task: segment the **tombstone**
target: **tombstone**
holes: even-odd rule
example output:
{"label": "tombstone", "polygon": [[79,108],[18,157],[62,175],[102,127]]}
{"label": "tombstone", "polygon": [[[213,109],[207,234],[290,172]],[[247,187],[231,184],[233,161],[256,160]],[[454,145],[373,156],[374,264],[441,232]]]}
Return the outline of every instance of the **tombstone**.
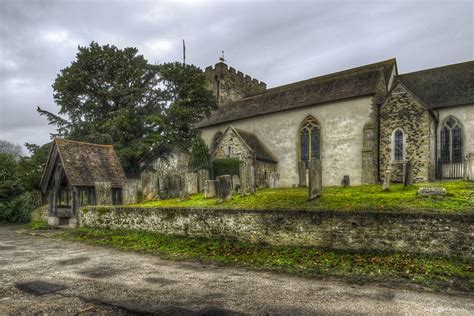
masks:
{"label": "tombstone", "polygon": [[169,190],[170,178],[169,176],[160,176],[159,179],[159,190],[158,194],[160,199],[168,199],[169,197],[169,193],[168,195]]}
{"label": "tombstone", "polygon": [[129,204],[133,204],[137,203],[138,189],[138,184],[139,180],[137,179],[129,179],[128,181],[123,184],[123,191],[122,189],[123,195],[123,203],[124,205]]}
{"label": "tombstone", "polygon": [[279,187],[280,174],[279,176],[279,174],[275,172],[271,172],[269,176],[269,187],[271,188],[275,188]]}
{"label": "tombstone", "polygon": [[250,194],[250,173],[249,175],[250,170],[248,165],[244,163],[243,163],[239,165],[240,189],[240,192],[241,196],[245,196]]}
{"label": "tombstone", "polygon": [[441,187],[420,187],[417,192],[417,195],[422,196],[443,195],[446,195],[447,193],[446,189]]}
{"label": "tombstone", "polygon": [[96,205],[112,205],[112,191],[111,182],[95,182],[96,203]]}
{"label": "tombstone", "polygon": [[206,180],[204,183],[204,197],[207,198],[211,198],[216,196],[216,180]]}
{"label": "tombstone", "polygon": [[217,202],[220,203],[231,199],[232,197],[232,177],[229,175],[225,175],[221,176],[216,177],[216,188]]}
{"label": "tombstone", "polygon": [[403,181],[404,187],[406,187],[411,184],[411,179],[412,175],[411,174],[411,162],[408,160],[407,160],[403,162]]}
{"label": "tombstone", "polygon": [[181,178],[180,176],[175,174],[170,176],[169,181],[168,196],[171,197],[177,197],[180,195],[181,189]]}
{"label": "tombstone", "polygon": [[266,180],[265,173],[259,173],[257,174],[257,178],[258,182],[257,180],[258,188],[261,189],[262,189],[266,187]]}
{"label": "tombstone", "polygon": [[308,162],[309,172],[309,182],[308,186],[309,200],[312,200],[320,196],[321,196],[322,190],[322,170],[321,161],[318,159],[312,159]]}
{"label": "tombstone", "polygon": [[464,156],[464,166],[463,175],[464,180],[474,181],[474,153],[470,153]]}
{"label": "tombstone", "polygon": [[186,201],[190,199],[190,195],[189,194],[186,190],[182,190],[180,193],[180,200],[182,201]]}
{"label": "tombstone", "polygon": [[388,191],[390,187],[390,182],[391,178],[392,168],[390,164],[385,173],[385,178],[383,184],[383,191]]}
{"label": "tombstone", "polygon": [[185,179],[185,186],[184,191],[191,195],[192,194],[197,194],[198,192],[198,174],[193,172],[186,172],[184,177]]}
{"label": "tombstone", "polygon": [[209,180],[209,170],[205,169],[201,169],[197,171],[198,177],[198,192],[200,193],[204,192],[205,186],[205,181]]}
{"label": "tombstone", "polygon": [[341,186],[345,188],[350,186],[350,179],[349,175],[344,175],[342,180],[341,182]]}
{"label": "tombstone", "polygon": [[154,172],[146,171],[141,174],[142,190],[143,197],[148,200],[153,199],[157,196],[159,191],[158,186],[158,175]]}
{"label": "tombstone", "polygon": [[306,175],[306,166],[304,161],[298,161],[298,165],[299,181],[299,186],[301,187],[305,187],[307,186]]}
{"label": "tombstone", "polygon": [[240,179],[238,175],[233,175],[232,178],[232,189],[234,192],[238,192],[240,190],[241,184]]}
{"label": "tombstone", "polygon": [[255,167],[254,165],[250,165],[249,168],[249,179],[250,177],[249,186],[250,192],[251,194],[255,194],[256,190],[256,186],[255,171]]}

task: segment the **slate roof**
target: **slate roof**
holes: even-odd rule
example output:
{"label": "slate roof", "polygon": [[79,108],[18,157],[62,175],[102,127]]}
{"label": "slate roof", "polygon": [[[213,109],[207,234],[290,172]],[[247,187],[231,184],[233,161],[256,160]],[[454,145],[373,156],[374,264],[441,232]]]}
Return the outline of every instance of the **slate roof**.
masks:
{"label": "slate roof", "polygon": [[230,127],[244,142],[253,152],[256,156],[256,160],[267,161],[277,163],[278,161],[268,148],[263,144],[255,134],[245,131],[237,129]]}
{"label": "slate roof", "polygon": [[456,64],[399,75],[397,79],[419,98],[429,109],[434,109],[469,104],[474,104],[474,61],[463,62]]}
{"label": "slate roof", "polygon": [[267,91],[240,100],[228,103],[212,113],[211,117],[200,122],[197,127],[203,127],[236,120],[313,105],[365,95],[374,94],[381,76],[388,82],[392,71],[396,65],[396,59],[392,59],[315,78],[314,78],[266,90]]}
{"label": "slate roof", "polygon": [[62,139],[55,139],[43,175],[41,182],[42,188],[52,175],[51,171],[54,167],[58,157],[63,167],[69,183],[74,186],[94,186],[96,182],[111,182],[112,187],[122,187],[126,177],[115,151],[112,145],[104,145],[81,142]]}

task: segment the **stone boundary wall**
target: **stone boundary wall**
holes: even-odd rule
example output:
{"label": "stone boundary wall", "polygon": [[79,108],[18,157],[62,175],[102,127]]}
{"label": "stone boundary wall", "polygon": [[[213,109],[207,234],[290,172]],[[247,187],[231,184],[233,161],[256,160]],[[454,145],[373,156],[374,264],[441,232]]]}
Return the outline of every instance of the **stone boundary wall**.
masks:
{"label": "stone boundary wall", "polygon": [[255,242],[263,242],[276,245],[298,245],[345,250],[366,251],[393,251],[430,254],[449,256],[454,255],[472,258],[474,245],[474,214],[391,213],[327,211],[265,210],[199,209],[169,208],[99,207],[84,207],[79,214],[81,226],[101,228],[142,230],[167,234],[228,237]]}

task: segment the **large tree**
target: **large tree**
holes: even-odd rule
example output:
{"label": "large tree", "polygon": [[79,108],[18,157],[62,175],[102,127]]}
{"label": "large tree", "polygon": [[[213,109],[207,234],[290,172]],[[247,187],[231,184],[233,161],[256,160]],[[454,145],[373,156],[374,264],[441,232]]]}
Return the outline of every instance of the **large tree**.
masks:
{"label": "large tree", "polygon": [[15,159],[19,159],[22,155],[22,149],[20,145],[4,140],[0,140],[0,152],[2,153],[6,153],[12,155]]}
{"label": "large tree", "polygon": [[140,166],[149,162],[158,156],[166,155],[174,145],[188,148],[195,135],[194,124],[209,114],[216,105],[215,99],[211,92],[206,89],[205,78],[201,70],[197,67],[180,63],[172,63],[152,65],[134,48],[120,49],[111,45],[101,46],[93,41],[88,47],[80,47],[75,59],[70,66],[62,70],[58,75],[53,85],[55,101],[59,108],[58,115],[38,108],[38,112],[47,117],[49,123],[57,127],[57,132],[54,136],[97,143],[113,144],[128,175],[137,176]]}

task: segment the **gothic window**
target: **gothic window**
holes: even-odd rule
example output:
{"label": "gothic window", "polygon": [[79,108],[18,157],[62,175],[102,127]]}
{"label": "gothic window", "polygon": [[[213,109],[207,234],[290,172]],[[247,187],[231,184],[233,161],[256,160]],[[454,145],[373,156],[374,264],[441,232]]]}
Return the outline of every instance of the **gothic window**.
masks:
{"label": "gothic window", "polygon": [[218,131],[213,138],[212,145],[211,143],[212,149],[213,152],[216,149],[219,142],[223,135],[223,133],[219,131]]}
{"label": "gothic window", "polygon": [[441,160],[445,161],[458,162],[462,161],[462,129],[458,120],[451,116],[443,122],[440,133],[440,142],[441,148],[440,152]]}
{"label": "gothic window", "polygon": [[300,130],[300,159],[306,163],[311,159],[320,159],[320,127],[316,119],[310,116],[304,120],[302,126]]}
{"label": "gothic window", "polygon": [[404,155],[405,147],[404,149],[405,144],[404,139],[404,135],[403,131],[399,128],[398,128],[393,132],[392,137],[392,160],[396,161],[400,161],[404,160]]}

